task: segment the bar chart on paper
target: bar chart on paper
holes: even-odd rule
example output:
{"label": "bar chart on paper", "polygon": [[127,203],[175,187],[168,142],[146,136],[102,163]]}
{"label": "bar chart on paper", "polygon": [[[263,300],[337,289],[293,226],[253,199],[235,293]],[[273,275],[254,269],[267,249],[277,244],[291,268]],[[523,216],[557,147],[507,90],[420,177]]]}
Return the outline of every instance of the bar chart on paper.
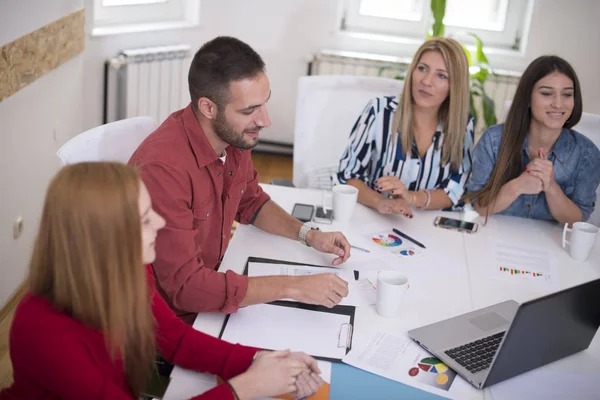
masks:
{"label": "bar chart on paper", "polygon": [[507,242],[495,242],[493,246],[494,250],[494,262],[495,276],[506,280],[530,282],[537,284],[545,285],[558,288],[558,273],[547,251],[543,248],[527,247],[523,247]]}

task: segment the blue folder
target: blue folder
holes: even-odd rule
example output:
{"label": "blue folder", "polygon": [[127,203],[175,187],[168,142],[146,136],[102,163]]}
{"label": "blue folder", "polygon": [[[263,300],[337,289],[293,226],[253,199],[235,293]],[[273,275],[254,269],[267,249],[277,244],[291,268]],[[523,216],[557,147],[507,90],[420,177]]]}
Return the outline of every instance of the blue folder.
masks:
{"label": "blue folder", "polygon": [[332,363],[330,394],[330,400],[380,400],[403,399],[419,400],[444,399],[443,397],[400,383],[342,363]]}

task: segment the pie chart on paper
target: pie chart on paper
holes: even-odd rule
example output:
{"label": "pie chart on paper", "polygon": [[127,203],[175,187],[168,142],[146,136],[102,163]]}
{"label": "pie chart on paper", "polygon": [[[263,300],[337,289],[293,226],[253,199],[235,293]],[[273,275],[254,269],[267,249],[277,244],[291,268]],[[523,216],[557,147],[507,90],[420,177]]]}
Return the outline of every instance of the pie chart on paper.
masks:
{"label": "pie chart on paper", "polygon": [[386,247],[397,247],[401,245],[402,244],[402,240],[397,236],[393,234],[389,234],[385,233],[387,234],[378,234],[373,236],[372,238],[373,242],[381,246]]}
{"label": "pie chart on paper", "polygon": [[424,357],[415,366],[409,369],[408,375],[422,383],[427,384],[440,389],[449,390],[454,380],[456,373],[440,360],[435,357]]}

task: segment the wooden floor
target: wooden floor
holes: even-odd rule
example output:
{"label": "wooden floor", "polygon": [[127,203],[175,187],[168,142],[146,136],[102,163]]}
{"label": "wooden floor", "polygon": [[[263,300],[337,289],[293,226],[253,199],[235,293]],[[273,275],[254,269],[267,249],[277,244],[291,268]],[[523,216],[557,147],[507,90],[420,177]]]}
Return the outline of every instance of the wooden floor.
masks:
{"label": "wooden floor", "polygon": [[[292,158],[288,156],[275,155],[263,153],[254,153],[252,157],[254,165],[259,174],[259,179],[261,183],[270,183],[272,179],[292,179],[292,171],[293,165]],[[12,370],[8,350],[8,342],[10,325],[12,321],[13,313],[14,309],[8,311],[5,317],[0,321],[0,389],[12,385]]]}
{"label": "wooden floor", "polygon": [[293,162],[291,156],[267,154],[268,153],[253,153],[252,157],[254,166],[259,174],[260,183],[269,183],[273,179],[289,179],[291,182],[293,175]]}

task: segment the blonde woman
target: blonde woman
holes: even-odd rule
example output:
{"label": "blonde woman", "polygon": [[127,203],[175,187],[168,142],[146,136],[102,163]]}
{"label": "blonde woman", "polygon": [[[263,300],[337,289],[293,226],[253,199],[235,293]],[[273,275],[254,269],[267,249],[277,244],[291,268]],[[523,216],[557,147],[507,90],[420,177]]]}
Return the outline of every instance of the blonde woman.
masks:
{"label": "blonde woman", "polygon": [[137,398],[152,372],[157,348],[168,361],[188,369],[208,372],[221,376],[226,382],[195,399],[247,399],[291,392],[300,397],[313,394],[322,383],[315,360],[303,353],[268,352],[225,342],[195,330],[176,317],[156,290],[152,270],[147,265],[155,259],[154,243],[157,233],[166,222],[154,212],[148,192],[134,168],[116,163],[84,163],[64,167],[50,184],[32,257],[28,279],[29,291],[18,305],[10,333],[10,354],[14,370],[14,385],[0,393],[0,399],[93,399],[128,400]]}
{"label": "blonde woman", "polygon": [[369,102],[355,124],[350,134],[349,143],[340,161],[337,178],[339,182],[354,186],[359,189],[358,201],[384,214],[401,214],[409,218],[413,217],[412,207],[424,209],[444,209],[458,206],[471,170],[471,157],[474,141],[474,120],[469,114],[469,77],[467,57],[461,45],[451,38],[433,38],[423,43],[416,53],[406,75],[404,87],[400,97],[392,96],[378,97]]}

